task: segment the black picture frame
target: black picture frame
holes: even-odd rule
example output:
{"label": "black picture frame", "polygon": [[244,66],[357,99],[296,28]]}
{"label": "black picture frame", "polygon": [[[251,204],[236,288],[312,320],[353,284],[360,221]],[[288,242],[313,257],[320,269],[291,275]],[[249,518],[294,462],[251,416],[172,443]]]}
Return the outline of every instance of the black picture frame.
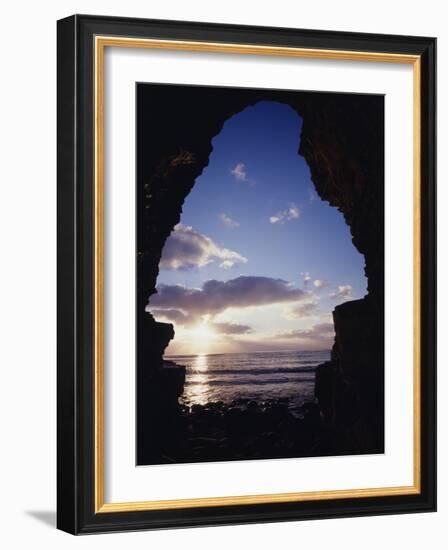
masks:
{"label": "black picture frame", "polygon": [[[78,15],[58,21],[57,31],[58,151],[57,157],[58,199],[58,390],[57,525],[59,529],[75,534],[182,527],[346,517],[436,511],[436,156],[436,42],[435,38],[260,27]],[[419,56],[421,66],[421,152],[421,226],[421,290],[420,338],[421,342],[420,491],[415,494],[312,500],[307,501],[242,504],[152,510],[112,511],[97,512],[95,502],[95,378],[94,374],[95,256],[95,212],[94,191],[95,157],[95,102],[94,39],[98,35],[146,39],[175,40],[358,52],[370,52]]]}

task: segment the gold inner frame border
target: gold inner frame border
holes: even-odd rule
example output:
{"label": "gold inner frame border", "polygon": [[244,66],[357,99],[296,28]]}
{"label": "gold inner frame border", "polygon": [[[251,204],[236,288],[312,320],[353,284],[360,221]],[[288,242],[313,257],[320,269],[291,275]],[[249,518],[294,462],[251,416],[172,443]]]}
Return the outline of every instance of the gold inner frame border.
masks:
{"label": "gold inner frame border", "polygon": [[[389,53],[283,47],[191,41],[127,38],[111,36],[96,36],[94,40],[95,82],[94,98],[95,162],[94,187],[95,203],[94,242],[95,258],[94,294],[95,298],[94,323],[95,330],[94,345],[94,440],[95,465],[94,470],[94,513],[125,512],[255,504],[296,502],[419,494],[421,490],[421,340],[420,327],[421,305],[421,108],[421,56]],[[110,503],[104,502],[104,194],[104,55],[106,47],[137,48],[215,53],[223,53],[294,57],[320,59],[413,64],[413,250],[414,254],[413,273],[413,296],[414,300],[413,321],[413,426],[413,485],[372,488],[234,496]]]}

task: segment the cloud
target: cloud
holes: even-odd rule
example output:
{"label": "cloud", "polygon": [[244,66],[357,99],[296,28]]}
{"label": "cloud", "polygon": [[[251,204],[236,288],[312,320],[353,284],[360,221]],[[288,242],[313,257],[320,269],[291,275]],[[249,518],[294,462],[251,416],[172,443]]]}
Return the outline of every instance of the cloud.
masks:
{"label": "cloud", "polygon": [[151,296],[148,310],[182,310],[190,319],[198,319],[202,316],[207,315],[214,316],[230,308],[242,308],[280,303],[297,302],[309,296],[306,292],[293,286],[285,280],[258,276],[241,276],[227,281],[208,280],[204,283],[202,288],[190,288],[180,285],[160,285],[157,289],[157,294]]}
{"label": "cloud", "polygon": [[301,274],[303,277],[303,282],[304,286],[307,286],[311,280],[311,277],[309,273],[307,272],[301,272]]}
{"label": "cloud", "polygon": [[[178,325],[189,326],[198,322],[199,318],[193,316],[181,309],[171,308],[165,309],[155,308],[151,308],[151,312],[155,319],[159,321],[167,321]],[[222,322],[218,322],[216,323],[209,323],[208,325],[215,333],[229,335],[233,335],[248,334],[254,332],[251,326],[241,324]]]}
{"label": "cloud", "polygon": [[314,316],[313,315],[317,312],[318,308],[318,303],[314,301],[312,302],[308,302],[301,304],[295,304],[287,308],[285,314],[286,318],[291,319],[301,319]]}
{"label": "cloud", "polygon": [[273,338],[277,340],[287,339],[288,340],[292,339],[304,344],[313,345],[315,344],[321,346],[330,347],[334,340],[334,327],[333,323],[319,323],[308,329],[301,329],[278,333]]}
{"label": "cloud", "polygon": [[235,228],[240,226],[240,223],[234,220],[230,217],[224,213],[220,213],[222,214],[219,214],[219,217],[225,226],[229,228]]}
{"label": "cloud", "polygon": [[209,325],[216,333],[230,335],[240,334],[244,334],[253,333],[253,328],[247,325],[230,323],[213,323]]}
{"label": "cloud", "polygon": [[182,224],[178,224],[167,240],[164,246],[160,263],[160,268],[170,270],[184,270],[198,267],[202,267],[216,260],[220,261],[219,266],[224,269],[228,269],[237,264],[246,263],[248,259],[234,251],[224,248],[220,248],[210,237],[196,231],[190,226],[186,226]]}
{"label": "cloud", "polygon": [[234,178],[238,181],[242,181],[247,182],[248,178],[245,164],[241,162],[236,164],[234,168],[230,170],[230,171]]}
{"label": "cloud", "polygon": [[[226,270],[231,268],[234,267],[235,263],[237,263],[234,258],[230,259],[227,259],[223,261],[218,266]],[[247,259],[244,258],[244,261],[247,262]]]}
{"label": "cloud", "polygon": [[293,203],[291,203],[289,207],[286,209],[277,213],[269,218],[270,224],[283,224],[287,221],[291,221],[300,217],[300,210],[298,206]]}
{"label": "cloud", "polygon": [[327,281],[323,279],[315,279],[313,282],[310,273],[306,272],[301,272],[302,277],[303,275],[303,280],[304,286],[308,286],[311,284],[313,285],[315,289],[322,289],[328,287],[329,285],[328,281]]}
{"label": "cloud", "polygon": [[247,173],[246,165],[244,163],[240,162],[239,161],[230,171],[230,172],[236,181],[244,182],[251,186],[255,186],[256,183],[254,179],[250,178]]}
{"label": "cloud", "polygon": [[345,298],[343,299],[351,298],[352,296],[352,286],[350,285],[340,285],[339,287],[338,285],[338,290],[329,294],[330,297],[334,299]]}
{"label": "cloud", "polygon": [[188,324],[193,321],[188,314],[182,310],[173,308],[165,309],[159,309],[155,308],[150,310],[153,316],[158,320],[162,320],[179,324]]}

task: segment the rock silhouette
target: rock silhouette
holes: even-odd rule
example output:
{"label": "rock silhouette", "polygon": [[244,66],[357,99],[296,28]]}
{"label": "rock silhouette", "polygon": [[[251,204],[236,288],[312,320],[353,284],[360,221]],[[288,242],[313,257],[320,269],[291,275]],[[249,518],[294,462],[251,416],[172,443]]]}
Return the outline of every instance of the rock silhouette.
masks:
{"label": "rock silhouette", "polygon": [[[173,325],[156,322],[145,309],[149,296],[154,293],[162,249],[172,229],[180,220],[183,203],[198,177],[207,165],[212,148],[212,141],[228,118],[259,101],[276,101],[290,105],[303,119],[300,153],[307,162],[316,191],[322,200],[339,209],[350,229],[354,246],[365,257],[365,273],[368,280],[368,294],[364,299],[347,302],[336,307],[333,314],[336,335],[331,361],[320,366],[316,373],[317,414],[311,403],[308,410],[314,410],[316,442],[302,420],[290,423],[286,415],[282,420],[289,425],[289,434],[300,433],[306,434],[290,453],[295,456],[322,454],[375,453],[384,451],[384,374],[383,369],[384,267],[384,224],[383,213],[384,191],[384,105],[382,97],[367,95],[183,86],[139,85],[137,89],[138,116],[137,131],[137,336],[137,464],[168,460],[202,460],[192,454],[193,442],[189,448],[183,435],[190,414],[199,422],[201,415],[213,418],[214,406],[186,413],[178,404],[186,371],[180,366],[163,364],[163,352],[174,335]],[[239,416],[256,434],[257,415],[267,414],[261,404],[255,404],[236,411],[220,409],[226,420],[226,431],[231,430],[232,415]],[[202,435],[197,435],[197,448],[216,448]],[[177,458],[167,435],[180,440]],[[217,458],[216,452],[203,450],[204,455]],[[269,436],[264,433],[258,440],[260,444]],[[242,452],[232,449],[236,459]]]}

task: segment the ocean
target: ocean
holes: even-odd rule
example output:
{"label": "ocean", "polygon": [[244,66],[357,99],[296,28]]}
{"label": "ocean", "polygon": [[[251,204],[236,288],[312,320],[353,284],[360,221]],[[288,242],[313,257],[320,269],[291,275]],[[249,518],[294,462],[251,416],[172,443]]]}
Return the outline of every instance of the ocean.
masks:
{"label": "ocean", "polygon": [[195,404],[204,405],[211,402],[221,401],[228,404],[241,400],[252,400],[260,403],[271,400],[287,399],[290,410],[295,414],[300,414],[300,408],[304,402],[314,399],[314,383],[316,366],[330,359],[330,351],[286,351],[282,352],[263,352],[219,354],[184,356],[171,356],[166,358],[186,367],[186,382],[181,402],[188,407]]}

